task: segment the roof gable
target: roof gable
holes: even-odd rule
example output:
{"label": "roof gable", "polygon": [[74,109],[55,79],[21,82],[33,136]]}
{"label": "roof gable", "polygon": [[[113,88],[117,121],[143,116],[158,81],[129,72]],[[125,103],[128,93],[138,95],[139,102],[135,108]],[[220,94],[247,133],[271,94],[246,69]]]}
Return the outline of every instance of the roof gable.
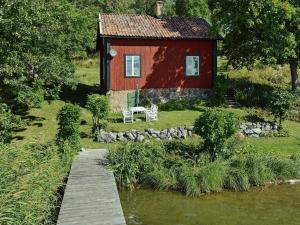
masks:
{"label": "roof gable", "polygon": [[209,23],[205,20],[201,18],[170,17],[163,17],[159,19],[148,15],[124,14],[100,14],[99,17],[100,35],[103,36],[116,37],[139,38],[160,39],[158,38],[173,39],[223,39],[219,34],[216,38],[211,36],[210,27]]}

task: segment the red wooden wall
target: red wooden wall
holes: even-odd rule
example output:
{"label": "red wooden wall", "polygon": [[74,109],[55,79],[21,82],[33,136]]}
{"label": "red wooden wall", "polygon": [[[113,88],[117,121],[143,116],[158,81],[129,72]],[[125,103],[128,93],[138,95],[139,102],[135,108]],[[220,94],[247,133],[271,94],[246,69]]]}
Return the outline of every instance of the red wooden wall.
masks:
{"label": "red wooden wall", "polygon": [[[131,39],[111,39],[111,47],[117,51],[117,56],[111,60],[110,69],[110,90],[127,90],[136,89],[136,87],[143,88],[212,88],[212,71],[213,65],[212,61],[213,47],[213,41],[197,40],[153,40]],[[139,54],[141,57],[141,77],[139,78],[125,77],[125,68],[124,55],[127,54]],[[200,71],[201,75],[197,77],[189,77],[185,76],[185,57],[190,54],[200,55],[201,61]]]}

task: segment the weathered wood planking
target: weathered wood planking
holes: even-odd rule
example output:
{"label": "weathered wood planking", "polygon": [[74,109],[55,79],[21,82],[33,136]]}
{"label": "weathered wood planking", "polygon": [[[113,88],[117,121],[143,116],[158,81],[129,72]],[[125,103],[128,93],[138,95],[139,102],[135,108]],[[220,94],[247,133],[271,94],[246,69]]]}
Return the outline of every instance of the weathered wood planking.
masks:
{"label": "weathered wood planking", "polygon": [[113,173],[107,169],[103,164],[106,152],[105,150],[88,150],[80,153],[73,163],[69,176],[63,200],[58,219],[57,225],[126,225],[114,177]]}

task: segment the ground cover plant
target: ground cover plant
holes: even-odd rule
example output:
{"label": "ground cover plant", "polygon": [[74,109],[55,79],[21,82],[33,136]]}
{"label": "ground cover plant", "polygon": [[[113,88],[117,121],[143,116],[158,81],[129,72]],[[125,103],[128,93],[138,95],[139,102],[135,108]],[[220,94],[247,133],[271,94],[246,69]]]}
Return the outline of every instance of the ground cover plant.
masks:
{"label": "ground cover plant", "polygon": [[114,172],[117,183],[120,188],[129,188],[148,187],[161,190],[169,190],[180,191],[190,196],[198,196],[204,193],[218,192],[224,189],[239,191],[244,191],[253,186],[261,186],[269,184],[269,182],[279,183],[285,181],[286,179],[299,178],[300,174],[300,160],[299,155],[285,156],[273,153],[268,154],[248,151],[241,151],[234,154],[230,157],[226,159],[222,158],[212,161],[209,154],[201,149],[201,145],[188,145],[177,142],[169,142],[165,143],[149,143],[143,144],[129,143],[109,152],[108,158],[110,165]]}
{"label": "ground cover plant", "polygon": [[66,146],[61,149],[52,144],[42,145],[33,143],[22,147],[18,147],[11,145],[0,144],[0,152],[1,156],[0,161],[0,224],[6,225],[21,224],[55,224],[57,210],[62,196],[58,196],[58,191],[63,187],[64,180],[67,175],[74,153],[70,147]]}

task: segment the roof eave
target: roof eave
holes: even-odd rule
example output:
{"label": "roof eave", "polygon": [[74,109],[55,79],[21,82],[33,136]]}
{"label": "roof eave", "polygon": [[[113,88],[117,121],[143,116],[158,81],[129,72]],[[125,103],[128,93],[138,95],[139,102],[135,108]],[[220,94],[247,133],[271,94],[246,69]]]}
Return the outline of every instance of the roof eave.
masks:
{"label": "roof eave", "polygon": [[215,38],[211,38],[195,37],[160,37],[142,36],[134,36],[116,35],[109,35],[101,34],[100,32],[100,37],[103,38],[112,38],[123,39],[121,38],[128,39],[142,39],[159,40],[194,40],[211,40],[211,41],[215,40],[219,41],[224,39],[221,35],[217,35]]}

